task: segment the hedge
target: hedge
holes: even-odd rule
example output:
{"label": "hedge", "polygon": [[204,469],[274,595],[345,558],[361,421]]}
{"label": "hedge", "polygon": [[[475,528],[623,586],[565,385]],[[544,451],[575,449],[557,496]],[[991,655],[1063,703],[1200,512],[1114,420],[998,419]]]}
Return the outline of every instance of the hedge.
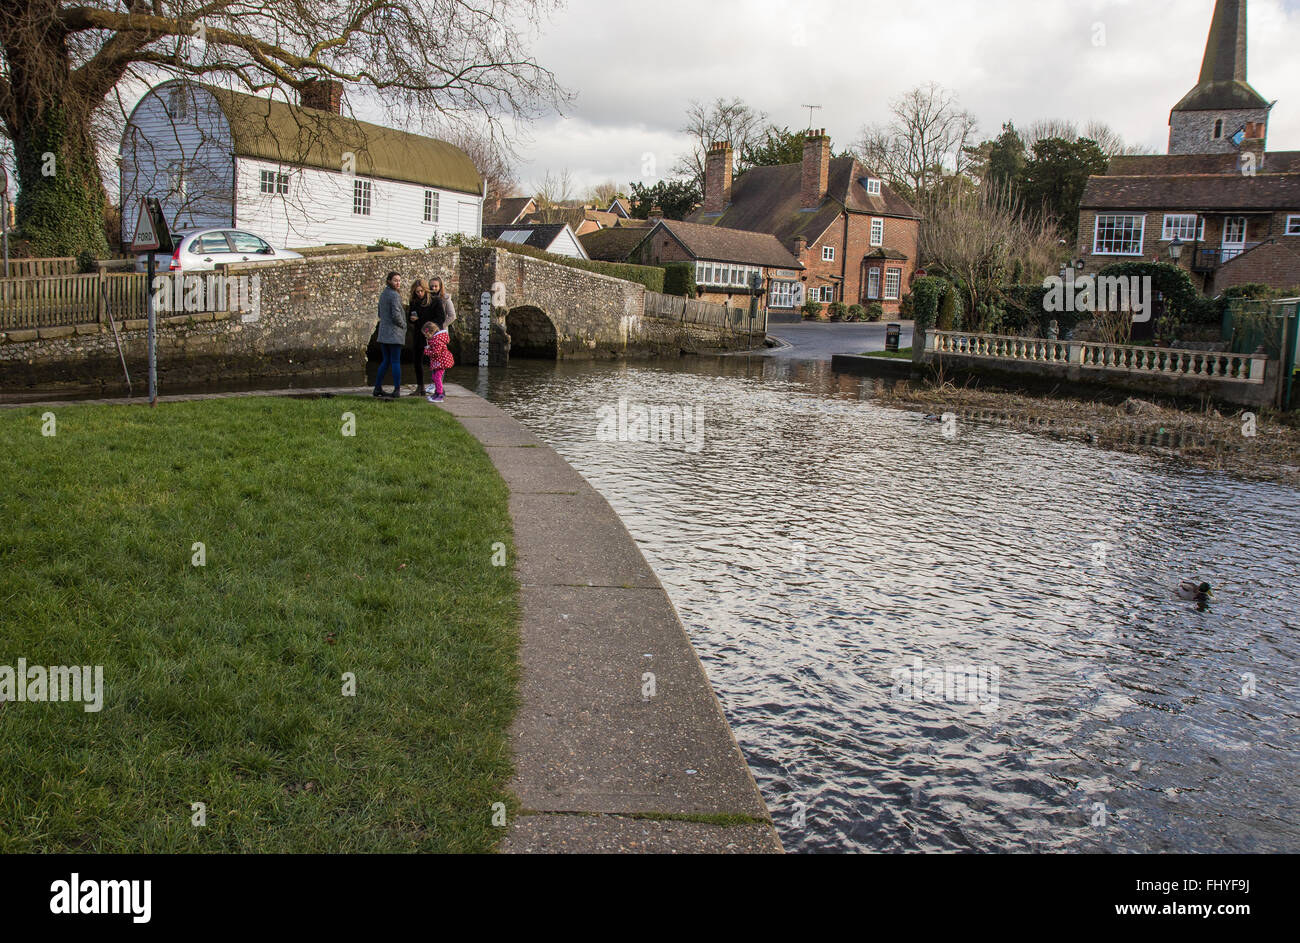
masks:
{"label": "hedge", "polygon": [[648,290],[663,293],[665,289],[665,269],[657,266],[645,266],[628,263],[618,263],[593,260],[577,259],[548,252],[529,246],[503,242],[496,240],[485,240],[485,245],[559,264],[641,284]]}
{"label": "hedge", "polygon": [[946,279],[936,276],[922,276],[913,282],[910,295],[912,312],[915,328],[919,332],[932,328],[937,322],[939,303],[949,284]]}
{"label": "hedge", "polygon": [[661,270],[662,274],[662,289],[657,289],[667,294],[687,297],[694,297],[696,293],[696,283],[694,273],[694,264],[686,262],[670,262],[665,264]]}

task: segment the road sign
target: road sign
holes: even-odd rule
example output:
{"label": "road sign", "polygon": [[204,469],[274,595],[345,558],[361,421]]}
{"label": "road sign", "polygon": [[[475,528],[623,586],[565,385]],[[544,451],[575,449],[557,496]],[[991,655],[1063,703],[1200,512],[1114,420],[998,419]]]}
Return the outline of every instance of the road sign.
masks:
{"label": "road sign", "polygon": [[134,236],[131,247],[133,252],[156,251],[170,252],[172,248],[171,234],[159,201],[155,198],[142,197]]}

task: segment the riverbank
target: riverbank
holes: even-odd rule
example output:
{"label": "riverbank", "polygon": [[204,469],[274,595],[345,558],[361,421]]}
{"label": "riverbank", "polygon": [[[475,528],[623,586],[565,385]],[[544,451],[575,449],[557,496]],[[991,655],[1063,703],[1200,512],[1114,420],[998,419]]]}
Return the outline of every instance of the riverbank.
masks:
{"label": "riverbank", "polygon": [[513,549],[506,488],[477,442],[455,420],[424,402],[246,396],[141,406],[65,404],[0,410],[0,472],[7,484],[0,506],[7,527],[0,590],[0,667],[86,665],[102,668],[102,710],[86,712],[80,703],[39,703],[8,690],[0,707],[0,852],[483,852],[502,835],[491,821],[494,802],[511,809],[509,728],[518,699],[518,588],[509,566],[493,566],[494,543],[504,558]]}
{"label": "riverbank", "polygon": [[610,504],[553,449],[500,408],[449,383],[444,408],[479,440],[509,487],[517,554],[511,560],[522,587],[522,700],[510,737],[517,771],[510,785],[522,805],[499,849],[512,853],[635,852],[779,853],[782,849],[767,809],[672,601]]}
{"label": "riverbank", "polygon": [[931,414],[955,413],[960,421],[996,423],[1061,439],[1081,441],[1124,452],[1161,455],[1200,468],[1229,473],[1250,480],[1273,481],[1300,488],[1300,414],[1260,410],[1251,424],[1250,411],[1209,409],[1198,412],[1134,398],[1115,403],[1017,393],[944,384],[937,386],[901,382],[879,384],[874,397],[879,404],[906,409],[922,409]]}

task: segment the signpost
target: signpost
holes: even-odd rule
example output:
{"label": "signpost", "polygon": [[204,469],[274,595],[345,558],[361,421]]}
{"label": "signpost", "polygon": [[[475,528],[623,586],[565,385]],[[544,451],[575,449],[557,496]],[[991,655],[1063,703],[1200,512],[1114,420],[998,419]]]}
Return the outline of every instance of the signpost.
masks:
{"label": "signpost", "polygon": [[156,405],[157,397],[156,345],[156,314],[154,298],[154,281],[156,270],[156,251],[172,251],[171,236],[159,202],[156,198],[142,197],[131,248],[134,253],[146,252],[146,268],[148,391],[150,406]]}
{"label": "signpost", "polygon": [[3,202],[1,207],[3,218],[0,222],[0,237],[3,241],[4,278],[8,278],[10,273],[9,268],[8,226],[9,214],[8,177],[7,170],[0,165],[0,188],[3,192]]}

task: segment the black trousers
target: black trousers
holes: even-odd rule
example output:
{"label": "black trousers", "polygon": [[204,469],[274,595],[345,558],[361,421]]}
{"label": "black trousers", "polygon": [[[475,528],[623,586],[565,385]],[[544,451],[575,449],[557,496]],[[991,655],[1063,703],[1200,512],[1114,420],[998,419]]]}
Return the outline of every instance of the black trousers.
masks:
{"label": "black trousers", "polygon": [[415,374],[417,389],[424,389],[425,385],[424,373],[425,365],[422,347],[408,347]]}

